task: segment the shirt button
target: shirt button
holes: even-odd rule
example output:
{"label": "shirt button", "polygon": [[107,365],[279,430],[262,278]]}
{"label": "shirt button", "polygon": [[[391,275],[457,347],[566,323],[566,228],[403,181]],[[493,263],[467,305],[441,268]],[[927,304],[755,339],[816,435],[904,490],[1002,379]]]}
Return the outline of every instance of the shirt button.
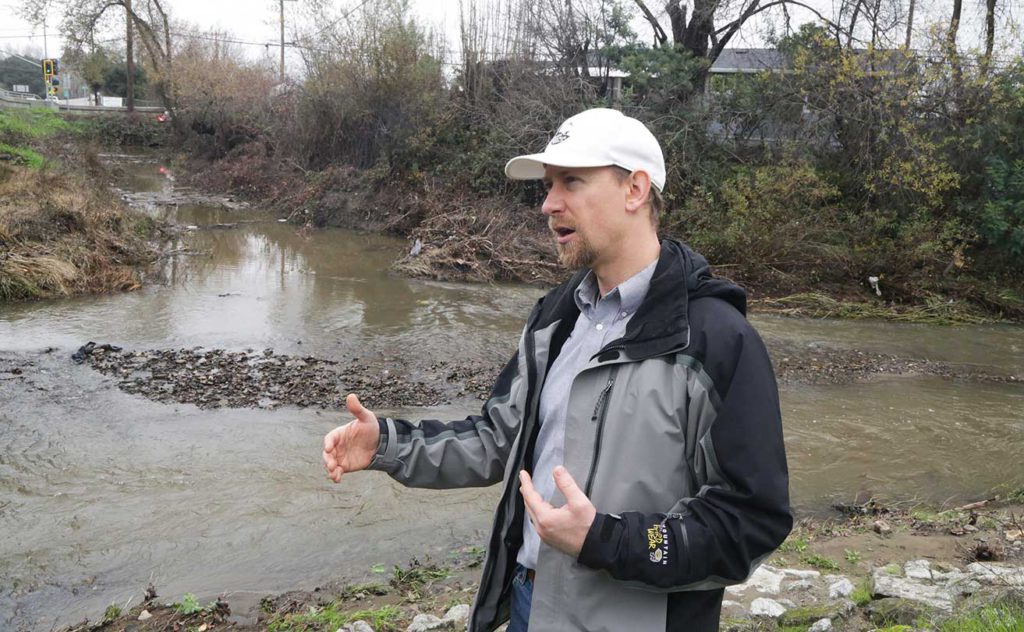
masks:
{"label": "shirt button", "polygon": [[596,329],[600,331],[601,330],[603,330],[603,324],[599,323],[596,325]]}

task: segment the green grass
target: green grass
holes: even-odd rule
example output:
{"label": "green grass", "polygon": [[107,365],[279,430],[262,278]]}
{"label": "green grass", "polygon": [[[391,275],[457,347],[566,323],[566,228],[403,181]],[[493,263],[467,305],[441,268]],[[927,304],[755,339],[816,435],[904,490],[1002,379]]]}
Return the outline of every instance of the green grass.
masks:
{"label": "green grass", "polygon": [[46,163],[46,159],[39,153],[27,148],[14,146],[9,144],[0,142],[0,154],[6,153],[15,156],[15,163],[20,163],[32,169],[41,169]]}
{"label": "green grass", "polygon": [[803,553],[807,550],[809,543],[808,539],[805,537],[791,534],[778,549],[781,552],[792,552]]}
{"label": "green grass", "polygon": [[801,557],[801,561],[804,563],[820,570],[836,571],[840,569],[839,563],[833,559],[816,554],[806,554]]}
{"label": "green grass", "polygon": [[80,133],[84,128],[81,124],[71,123],[64,118],[58,113],[45,108],[32,108],[34,109],[0,110],[0,137],[11,135],[34,140],[48,138],[59,133],[70,134]]}
{"label": "green grass", "polygon": [[862,555],[859,551],[853,550],[844,549],[844,556],[847,562],[851,564],[855,564],[859,563],[862,559]]}
{"label": "green grass", "polygon": [[268,632],[311,632],[315,631],[334,632],[347,623],[359,620],[367,621],[377,632],[392,632],[399,629],[397,624],[401,612],[394,606],[384,606],[379,609],[344,612],[338,602],[321,607],[311,606],[305,613],[295,613],[276,618],[268,623]]}
{"label": "green grass", "polygon": [[943,622],[938,627],[939,632],[1024,632],[1024,610],[1019,607],[1008,605],[990,605]]}
{"label": "green grass", "polygon": [[872,590],[870,582],[870,579],[864,579],[855,589],[851,596],[852,601],[859,607],[863,607],[869,604],[872,600]]}

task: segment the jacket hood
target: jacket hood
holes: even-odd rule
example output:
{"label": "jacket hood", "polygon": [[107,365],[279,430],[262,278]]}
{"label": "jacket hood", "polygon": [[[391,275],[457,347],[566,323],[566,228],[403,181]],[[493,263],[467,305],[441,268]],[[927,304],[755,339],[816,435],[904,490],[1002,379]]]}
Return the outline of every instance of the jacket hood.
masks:
{"label": "jacket hood", "polygon": [[[644,301],[629,322],[623,337],[606,345],[605,349],[626,348],[631,357],[638,358],[659,355],[673,349],[684,349],[689,343],[688,301],[711,296],[725,301],[746,316],[746,291],[730,281],[714,277],[707,260],[684,244],[674,239],[662,239],[661,252]],[[543,298],[533,328],[541,328],[562,319],[562,328],[571,327],[579,313],[574,298],[575,289],[582,281],[587,271],[582,269]],[[679,290],[685,286],[685,293]]]}

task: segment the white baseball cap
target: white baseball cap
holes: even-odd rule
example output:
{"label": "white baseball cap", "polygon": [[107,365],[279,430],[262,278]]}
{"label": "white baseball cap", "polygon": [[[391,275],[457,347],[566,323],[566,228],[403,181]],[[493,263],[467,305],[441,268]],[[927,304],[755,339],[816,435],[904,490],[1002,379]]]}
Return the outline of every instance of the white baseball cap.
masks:
{"label": "white baseball cap", "polygon": [[566,167],[595,167],[615,165],[631,171],[644,170],[650,177],[652,183],[659,191],[663,190],[666,174],[663,153],[657,140],[644,124],[613,109],[595,108],[580,113],[566,120],[559,128],[542,153],[518,156],[507,162],[505,172],[510,179],[525,180],[544,178],[544,165]]}

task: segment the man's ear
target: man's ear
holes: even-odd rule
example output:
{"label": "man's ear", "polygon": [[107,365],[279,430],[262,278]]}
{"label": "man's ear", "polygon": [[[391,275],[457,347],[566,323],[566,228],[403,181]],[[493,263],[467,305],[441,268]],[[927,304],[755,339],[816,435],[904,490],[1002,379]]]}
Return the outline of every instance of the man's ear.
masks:
{"label": "man's ear", "polygon": [[651,184],[650,176],[646,171],[633,171],[626,180],[626,185],[629,186],[626,197],[626,210],[631,213],[635,213],[645,207],[648,202]]}

